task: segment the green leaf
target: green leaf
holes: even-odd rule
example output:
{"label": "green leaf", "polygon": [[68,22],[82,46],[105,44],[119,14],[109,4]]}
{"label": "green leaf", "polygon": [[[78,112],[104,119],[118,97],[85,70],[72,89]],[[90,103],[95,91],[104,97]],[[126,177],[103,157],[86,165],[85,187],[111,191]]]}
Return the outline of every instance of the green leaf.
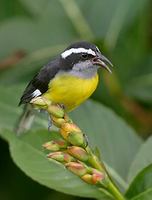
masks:
{"label": "green leaf", "polygon": [[[129,167],[136,154],[141,143],[140,139],[137,137],[135,132],[125,123],[117,116],[111,111],[107,108],[93,101],[88,101],[79,108],[72,113],[71,112],[72,117],[77,123],[84,131],[87,135],[89,139],[89,143],[94,147],[98,147],[101,153],[102,157],[108,165],[110,169],[110,173],[121,187],[124,190],[127,186],[123,179],[121,177],[125,178]],[[1,108],[4,110],[0,113],[0,117],[2,121],[1,128],[8,128],[12,130],[21,112],[21,109],[17,108],[17,103],[20,96],[22,90],[20,86],[14,86],[7,89],[0,87],[2,97],[0,101]],[[36,128],[40,127],[44,127],[43,120],[39,120],[39,124],[35,123]],[[45,125],[46,129],[47,127],[46,123]]]}
{"label": "green leaf", "polygon": [[130,80],[130,82],[127,88],[128,94],[132,96],[133,97],[145,102],[150,103],[148,104],[152,103],[152,74],[151,72],[149,73],[145,74],[147,75],[142,75],[137,77],[132,80]]}
{"label": "green leaf", "polygon": [[102,105],[96,102],[92,101],[88,101],[81,106],[72,113],[72,118],[84,131],[87,135],[89,141],[93,147],[97,146],[100,150],[102,158],[105,160],[107,164],[113,168],[125,179],[129,168],[141,144],[141,140],[139,139],[134,131],[119,117],[113,112],[109,109]]}
{"label": "green leaf", "polygon": [[150,164],[152,164],[152,157],[150,152],[152,152],[152,137],[150,137],[140,148],[140,149],[135,158],[131,166],[129,171],[128,178],[129,182],[131,182],[136,175],[142,170]]}
{"label": "green leaf", "polygon": [[96,186],[89,185],[84,182],[78,177],[67,170],[66,170],[64,166],[57,162],[53,161],[49,161],[46,157],[46,152],[42,148],[42,144],[54,138],[57,133],[50,133],[47,131],[42,130],[40,131],[30,132],[21,137],[18,137],[12,132],[4,130],[1,130],[0,133],[3,138],[9,142],[10,150],[11,155],[14,161],[20,169],[25,172],[25,174],[29,176],[34,180],[38,182],[43,185],[61,192],[79,196],[90,197],[98,198],[108,200],[113,199],[103,190],[101,193]]}
{"label": "green leaf", "polygon": [[0,119],[1,123],[0,124],[0,128],[3,128],[12,129],[16,123],[19,115],[21,114],[21,111],[17,105],[18,105],[18,102],[19,96],[22,91],[21,86],[20,87],[14,86],[16,87],[10,87],[6,89],[7,88],[1,87],[0,88],[1,95],[0,102],[0,111],[1,109],[0,115]]}
{"label": "green leaf", "polygon": [[[39,45],[40,44],[36,43],[36,36],[35,38],[35,42],[31,40],[35,35],[34,27],[34,23],[29,19],[25,17],[15,18],[10,19],[12,20],[7,20],[2,23],[1,22],[0,31],[0,42],[2,46],[0,48],[0,58],[4,58],[10,55],[12,52],[20,50],[23,50],[27,52],[27,51],[36,49]],[[30,37],[27,37],[27,35],[30,35]],[[24,37],[24,41],[23,39]]]}
{"label": "green leaf", "polygon": [[43,0],[32,0],[34,1],[26,0],[28,1],[23,0],[19,0],[31,13],[37,15],[41,13],[42,13],[42,8],[45,9],[47,7],[48,3],[48,1],[46,0],[41,1]]}
{"label": "green leaf", "polygon": [[151,200],[152,196],[152,190],[150,190],[152,189],[148,190],[142,193],[138,196],[135,196],[137,197],[130,199],[133,200]]}
{"label": "green leaf", "polygon": [[[94,38],[105,38],[106,44],[113,47],[116,43],[119,36],[121,30],[131,23],[138,13],[144,6],[149,1],[141,0],[137,5],[135,1],[130,0],[126,1],[127,0],[114,0],[116,1],[110,0],[108,1],[104,0],[100,1],[96,0],[92,1],[90,0],[76,1],[69,2],[64,0],[60,1],[50,1],[52,2],[47,1],[33,0],[34,1],[26,0],[19,0],[33,13],[42,16],[42,8],[46,10],[48,6],[49,7],[54,9],[58,8],[59,10],[62,4],[64,9],[65,6],[65,12],[71,21],[73,25],[81,37],[84,35],[84,39],[90,35],[91,40],[94,33]],[[85,26],[86,30],[86,35],[82,34],[83,30]],[[77,24],[77,19],[80,20],[80,15],[82,15],[81,21]],[[83,20],[84,23],[84,27],[80,27]],[[97,19],[100,19],[100,26],[98,22],[97,24]],[[53,17],[54,12],[51,12],[51,16]],[[74,13],[70,12],[70,10],[75,11]],[[63,10],[62,11],[64,14]]]}
{"label": "green leaf", "polygon": [[[140,3],[137,5],[135,1],[129,0],[114,0],[116,1],[111,0],[107,1],[105,0],[99,1],[97,0],[93,1],[89,0],[91,1],[85,0],[87,1],[80,1],[80,3],[83,15],[85,16],[92,29],[95,34],[96,38],[103,38],[106,45],[110,48],[114,48],[117,42],[121,35],[122,30],[126,30],[129,25],[133,22],[138,13],[144,6],[144,5],[148,2],[144,0],[140,0]],[[97,23],[97,19],[100,19],[100,23]]]}
{"label": "green leaf", "polygon": [[141,171],[136,177],[131,184],[126,194],[126,197],[129,198],[134,198],[132,197],[136,198],[136,196],[143,195],[142,193],[146,193],[146,192],[151,190],[152,192],[152,164],[150,165]]}
{"label": "green leaf", "polygon": [[10,1],[1,0],[0,3],[1,12],[0,13],[0,21],[7,19],[5,18],[10,18],[17,15],[21,15],[25,14],[23,15],[27,14],[25,10],[21,4],[18,0],[8,0]]}
{"label": "green leaf", "polygon": [[[90,143],[93,148],[98,147],[100,151],[102,157],[108,165],[114,169],[119,175],[125,179],[128,173],[128,169],[130,166],[141,144],[141,140],[137,136],[135,132],[121,119],[117,116],[109,109],[104,106],[93,101],[88,101],[81,106],[73,112],[71,114],[73,119],[80,127],[86,133]],[[21,112],[21,109],[17,107],[18,100],[19,100],[22,89],[22,87],[17,87],[13,86],[6,90],[4,87],[0,87],[1,96],[0,103],[3,112],[0,112],[0,119],[4,122],[0,124],[0,128],[8,128],[12,130],[16,123],[19,116]],[[44,123],[44,120],[37,119],[37,123],[35,123],[35,128],[42,127],[47,127],[47,122]]]}

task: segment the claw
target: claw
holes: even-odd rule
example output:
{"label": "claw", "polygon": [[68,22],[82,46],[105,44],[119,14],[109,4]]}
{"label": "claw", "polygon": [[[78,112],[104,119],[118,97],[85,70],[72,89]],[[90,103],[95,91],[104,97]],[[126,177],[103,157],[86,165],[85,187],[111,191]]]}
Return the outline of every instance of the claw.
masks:
{"label": "claw", "polygon": [[64,111],[65,109],[65,105],[63,104],[58,104]]}

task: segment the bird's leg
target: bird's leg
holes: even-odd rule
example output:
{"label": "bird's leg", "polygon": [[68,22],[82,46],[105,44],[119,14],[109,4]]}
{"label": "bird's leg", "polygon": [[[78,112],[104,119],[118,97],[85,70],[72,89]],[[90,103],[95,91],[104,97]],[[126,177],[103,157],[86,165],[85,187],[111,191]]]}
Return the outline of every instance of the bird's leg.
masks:
{"label": "bird's leg", "polygon": [[49,114],[48,115],[48,131],[51,131],[52,126],[53,124],[52,125],[52,120]]}
{"label": "bird's leg", "polygon": [[87,136],[84,132],[83,134],[84,138],[85,138],[86,146],[87,147],[89,142],[87,141],[89,141]]}

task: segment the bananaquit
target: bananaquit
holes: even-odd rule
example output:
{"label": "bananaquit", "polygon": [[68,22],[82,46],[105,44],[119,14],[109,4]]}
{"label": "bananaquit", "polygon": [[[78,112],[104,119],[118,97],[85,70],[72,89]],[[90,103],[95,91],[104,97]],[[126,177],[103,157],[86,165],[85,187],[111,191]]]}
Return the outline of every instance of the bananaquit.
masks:
{"label": "bananaquit", "polygon": [[[104,68],[110,72],[111,71],[108,65],[112,66],[111,62],[107,58],[103,56],[98,48],[93,44],[84,41],[82,42],[77,42],[72,44],[68,47],[55,59],[51,61],[40,69],[40,70],[29,83],[24,91],[20,101],[19,105],[23,104],[27,104],[34,98],[40,96],[44,97],[54,103],[60,104],[64,105],[65,110],[68,112],[74,109],[87,99],[93,93],[96,88],[98,84],[98,74],[97,72],[100,67]],[[22,132],[30,127],[30,123],[34,115],[31,114],[31,107],[29,110],[27,105],[24,113],[21,118],[19,125],[17,129],[17,133]]]}

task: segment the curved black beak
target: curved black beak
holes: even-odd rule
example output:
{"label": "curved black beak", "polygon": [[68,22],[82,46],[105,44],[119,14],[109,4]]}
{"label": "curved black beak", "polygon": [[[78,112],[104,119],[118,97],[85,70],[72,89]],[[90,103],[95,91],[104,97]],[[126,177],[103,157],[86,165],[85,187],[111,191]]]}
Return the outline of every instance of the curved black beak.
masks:
{"label": "curved black beak", "polygon": [[103,56],[100,52],[97,56],[92,59],[93,65],[97,65],[102,67],[108,71],[108,72],[112,73],[111,69],[108,67],[108,65],[112,67],[113,67],[113,64],[104,56]]}

